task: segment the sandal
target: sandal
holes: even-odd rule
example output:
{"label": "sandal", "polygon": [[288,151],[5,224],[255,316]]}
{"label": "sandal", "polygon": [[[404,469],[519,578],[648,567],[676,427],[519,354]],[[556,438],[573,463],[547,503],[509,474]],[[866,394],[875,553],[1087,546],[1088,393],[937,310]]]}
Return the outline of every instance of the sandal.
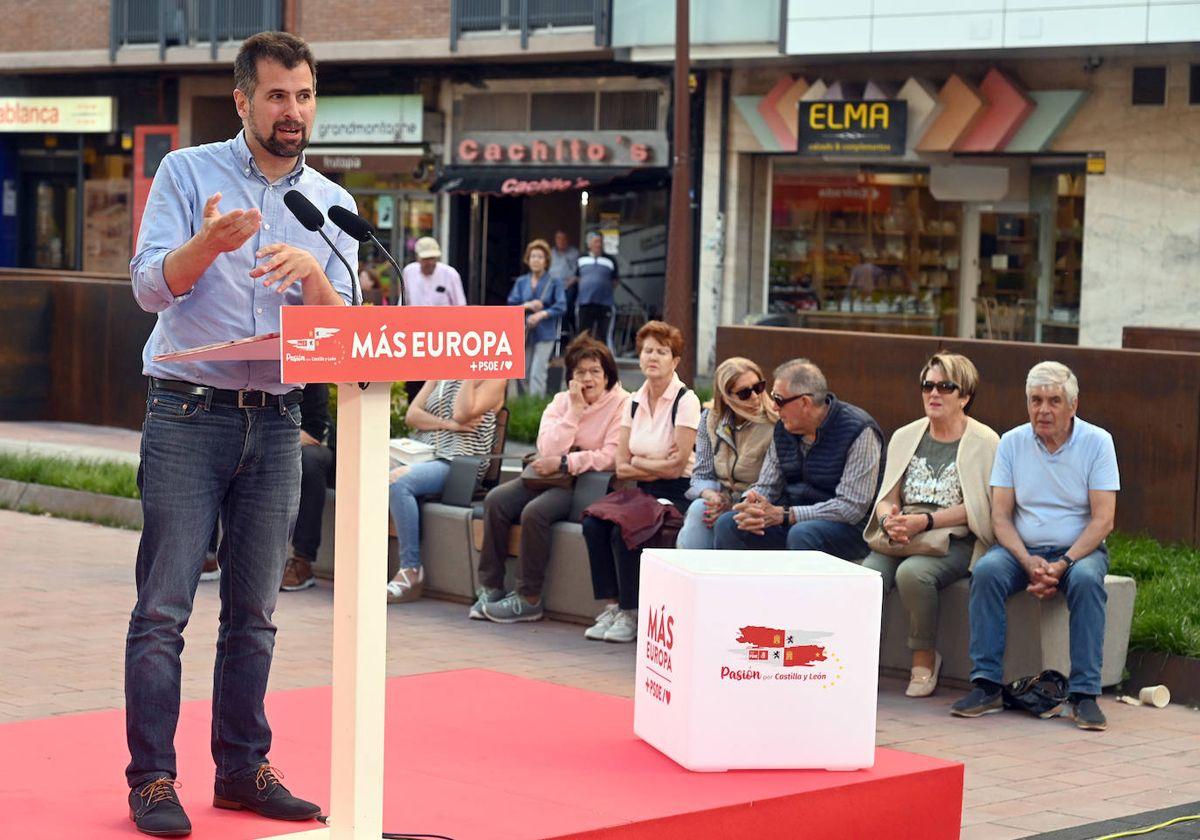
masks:
{"label": "sandal", "polygon": [[401,568],[394,579],[387,584],[387,602],[390,604],[410,602],[420,599],[423,594],[424,572],[423,567],[414,568]]}

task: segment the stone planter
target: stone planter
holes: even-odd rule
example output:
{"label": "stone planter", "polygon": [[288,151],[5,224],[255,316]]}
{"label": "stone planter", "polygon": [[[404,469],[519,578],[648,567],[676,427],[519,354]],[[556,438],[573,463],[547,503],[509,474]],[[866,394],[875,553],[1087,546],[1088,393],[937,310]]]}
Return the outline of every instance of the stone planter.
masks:
{"label": "stone planter", "polygon": [[76,516],[109,522],[140,530],[143,524],[142,510],[140,500],[36,484],[0,479],[0,503],[15,509],[34,508],[54,514]]}
{"label": "stone planter", "polygon": [[1145,686],[1163,684],[1171,690],[1171,702],[1195,707],[1200,705],[1200,658],[1182,656],[1153,651],[1131,650],[1128,655],[1127,664],[1129,675],[1122,692],[1136,696],[1139,689]]}

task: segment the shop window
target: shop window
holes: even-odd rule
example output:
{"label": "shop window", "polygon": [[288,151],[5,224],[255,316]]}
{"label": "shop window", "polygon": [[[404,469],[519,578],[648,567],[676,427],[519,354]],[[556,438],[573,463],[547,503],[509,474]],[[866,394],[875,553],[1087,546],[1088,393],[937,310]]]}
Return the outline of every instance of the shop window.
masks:
{"label": "shop window", "polygon": [[528,113],[528,95],[524,93],[488,93],[484,94],[466,94],[459,101],[461,127],[467,131],[523,131],[527,129]]}
{"label": "shop window", "polygon": [[810,172],[777,172],[773,185],[768,309],[801,326],[930,335],[955,334],[958,308],[961,226],[961,204],[935,201],[928,189],[926,172]]}
{"label": "shop window", "polygon": [[659,96],[657,91],[617,91],[600,93],[599,130],[619,130],[630,131],[641,130],[654,131],[659,129]]}
{"label": "shop window", "polygon": [[534,131],[590,131],[594,129],[596,116],[595,111],[595,94],[590,92],[570,92],[566,93],[532,93],[530,104],[530,129]]}
{"label": "shop window", "polygon": [[1077,344],[1079,333],[1084,227],[1086,176],[1080,173],[1060,173],[1055,176],[1056,192],[1056,209],[1054,229],[1054,259],[1052,285],[1038,335],[1040,341],[1052,343]]}
{"label": "shop window", "polygon": [[1132,68],[1132,105],[1141,105],[1160,106],[1166,104],[1166,84],[1167,68],[1163,66],[1146,66]]}

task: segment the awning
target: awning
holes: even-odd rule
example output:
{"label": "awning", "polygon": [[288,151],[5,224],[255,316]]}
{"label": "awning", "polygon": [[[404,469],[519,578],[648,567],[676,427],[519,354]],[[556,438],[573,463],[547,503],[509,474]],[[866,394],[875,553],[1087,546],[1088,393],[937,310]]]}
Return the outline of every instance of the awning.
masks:
{"label": "awning", "polygon": [[524,167],[473,165],[473,166],[445,166],[429,189],[433,191],[521,196],[607,188],[648,188],[665,186],[670,180],[669,169],[661,167],[624,168],[620,167]]}

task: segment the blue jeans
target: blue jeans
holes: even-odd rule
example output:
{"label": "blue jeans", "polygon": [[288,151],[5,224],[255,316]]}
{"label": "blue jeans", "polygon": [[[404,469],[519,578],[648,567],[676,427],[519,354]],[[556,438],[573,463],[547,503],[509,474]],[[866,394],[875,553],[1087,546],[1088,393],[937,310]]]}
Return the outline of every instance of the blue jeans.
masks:
{"label": "blue jeans", "polygon": [[697,499],[692,501],[687,510],[684,523],[677,536],[676,548],[683,549],[695,549],[706,550],[714,548],[714,528],[704,523],[704,513],[707,505],[703,499]]}
{"label": "blue jeans", "polygon": [[862,535],[863,527],[827,520],[809,520],[798,522],[789,529],[781,525],[767,527],[761,536],[739,529],[734,519],[735,512],[729,511],[719,517],[713,528],[714,547],[718,549],[766,550],[786,548],[790,550],[819,550],[848,561],[859,561],[867,555],[868,548]]}
{"label": "blue jeans", "polygon": [[221,606],[214,673],[211,745],[218,780],[233,780],[254,771],[267,760],[272,738],[263,704],[272,658],[276,628],[272,619],[298,505],[301,467],[299,445],[299,406],[246,409],[216,405],[206,409],[195,397],[151,389],[143,428],[138,483],[141,492],[144,524],[135,567],[137,602],[130,617],[125,656],[126,727],[131,760],[125,774],[131,788],[161,776],[176,777],[176,756],[173,744],[179,713],[183,638],[209,541],[219,515],[225,530],[219,549]]}
{"label": "blue jeans", "polygon": [[[997,543],[979,558],[972,571],[969,600],[970,654],[973,664],[971,679],[985,679],[998,684],[1003,682],[1003,662],[1006,639],[1006,603],[1009,597],[1025,589],[1029,582],[1026,571],[1008,550]],[[1070,667],[1069,690],[1074,693],[1096,695],[1101,694],[1101,671],[1105,622],[1106,594],[1104,582],[1109,562],[1106,547],[1102,545],[1089,555],[1080,559],[1066,572],[1057,589],[1065,596],[1069,611]],[[1029,552],[1053,563],[1070,547],[1026,546]]]}
{"label": "blue jeans", "polygon": [[420,550],[420,513],[417,497],[440,493],[450,472],[450,462],[436,459],[411,466],[406,474],[391,484],[389,488],[389,509],[395,524],[398,539],[401,568],[417,568],[421,567]]}

